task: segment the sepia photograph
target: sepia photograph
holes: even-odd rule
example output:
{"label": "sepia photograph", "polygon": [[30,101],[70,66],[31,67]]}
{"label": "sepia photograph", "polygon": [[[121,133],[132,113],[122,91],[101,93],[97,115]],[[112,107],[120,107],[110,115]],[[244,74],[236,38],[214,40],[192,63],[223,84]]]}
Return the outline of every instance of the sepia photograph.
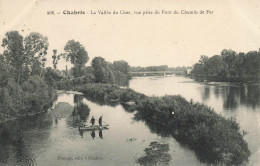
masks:
{"label": "sepia photograph", "polygon": [[60,1],[49,0],[0,0],[0,166],[260,166],[260,0],[220,0],[216,1],[202,0],[67,0]]}

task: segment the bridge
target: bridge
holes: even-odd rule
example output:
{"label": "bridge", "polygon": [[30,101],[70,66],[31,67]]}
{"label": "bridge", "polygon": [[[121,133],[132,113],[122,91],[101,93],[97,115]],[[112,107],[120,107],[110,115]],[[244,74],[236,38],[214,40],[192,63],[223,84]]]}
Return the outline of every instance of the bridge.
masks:
{"label": "bridge", "polygon": [[181,74],[185,74],[185,71],[141,71],[139,72],[131,72],[129,73],[133,76],[163,76],[170,75]]}

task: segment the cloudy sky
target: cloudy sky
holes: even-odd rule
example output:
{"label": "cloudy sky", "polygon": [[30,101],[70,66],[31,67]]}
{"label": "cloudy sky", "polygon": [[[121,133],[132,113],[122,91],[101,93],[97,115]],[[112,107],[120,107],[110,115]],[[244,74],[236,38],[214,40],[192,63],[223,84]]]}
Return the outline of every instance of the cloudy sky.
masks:
{"label": "cloudy sky", "polygon": [[[201,55],[205,55],[212,56],[220,53],[224,48],[234,50],[238,52],[245,52],[253,50],[258,50],[260,47],[260,0],[220,0],[216,1],[200,0],[133,0],[129,1],[123,0],[65,0],[61,1],[47,0],[0,0],[0,33],[1,41],[6,32],[12,30],[18,30],[24,37],[30,33],[36,31],[48,37],[50,46],[49,46],[47,66],[51,66],[51,55],[53,49],[58,49],[58,53],[63,52],[64,46],[68,40],[73,39],[82,43],[88,52],[90,59],[88,66],[93,57],[100,56],[104,58],[108,61],[123,60],[128,61],[131,66],[167,65],[172,67],[181,66],[188,66],[193,64],[198,61]],[[83,11],[87,12],[101,10],[131,11],[132,15],[92,15],[88,14],[82,15],[67,15],[61,14],[51,15],[47,15],[47,11],[53,11],[63,13],[64,10],[77,11]],[[174,11],[189,10],[204,11],[208,10],[213,11],[213,14],[203,14],[191,15],[185,14],[173,15],[134,15],[133,11],[149,11],[156,11],[169,10]],[[64,68],[64,63],[60,63],[59,68]]]}

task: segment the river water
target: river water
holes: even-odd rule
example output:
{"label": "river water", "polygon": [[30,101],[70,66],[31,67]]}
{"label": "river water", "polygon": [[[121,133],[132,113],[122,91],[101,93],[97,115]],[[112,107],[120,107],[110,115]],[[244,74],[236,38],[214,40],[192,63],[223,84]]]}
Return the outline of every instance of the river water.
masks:
{"label": "river water", "polygon": [[[47,115],[42,117],[32,117],[0,125],[0,165],[70,165],[78,165],[83,166],[94,165],[130,165],[128,166],[140,165],[137,161],[148,159],[144,164],[151,165],[152,159],[156,159],[157,165],[187,165],[198,166],[209,165],[200,161],[193,151],[181,144],[172,137],[163,136],[159,131],[151,128],[143,122],[134,120],[134,114],[128,112],[120,105],[112,106],[104,105],[73,94],[67,94],[63,93],[58,95],[58,99],[54,104],[54,106],[61,102],[65,102],[73,106],[80,102],[89,107],[90,111],[89,116],[85,120],[88,125],[91,116],[97,118],[102,115],[104,124],[109,124],[109,129],[100,131],[91,132],[87,131],[83,132],[79,131],[77,126],[79,121],[79,116],[73,116],[69,112],[67,117],[59,118],[51,118]],[[193,99],[193,102],[198,102],[203,103],[215,109],[215,111],[226,117],[235,117],[240,124],[241,128],[249,132],[245,137],[246,141],[248,142],[251,154],[248,165],[260,165],[260,84],[254,84],[213,83],[197,82],[189,78],[173,76],[165,77],[141,77],[133,78],[129,83],[129,87],[148,96],[180,95],[188,100]],[[167,147],[162,152],[154,151],[150,152],[153,142]],[[156,153],[156,156],[150,155]]]}

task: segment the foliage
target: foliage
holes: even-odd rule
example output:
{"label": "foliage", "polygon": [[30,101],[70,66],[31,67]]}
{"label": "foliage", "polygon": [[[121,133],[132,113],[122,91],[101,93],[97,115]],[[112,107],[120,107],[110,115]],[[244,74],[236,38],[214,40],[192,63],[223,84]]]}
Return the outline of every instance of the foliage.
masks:
{"label": "foliage", "polygon": [[202,56],[198,63],[195,64],[191,73],[192,75],[215,79],[217,80],[230,81],[256,81],[260,79],[260,51],[251,51],[245,54],[246,53],[241,53],[237,54],[235,51],[229,50],[224,49],[221,53],[221,55],[216,55],[212,57]]}
{"label": "foliage", "polygon": [[67,57],[71,62],[73,64],[85,64],[88,60],[88,55],[83,45],[81,45],[78,41],[70,40],[66,43],[66,44],[64,48],[65,52],[67,53]]}
{"label": "foliage", "polygon": [[106,83],[121,85],[125,85],[127,84],[130,77],[129,72],[129,66],[127,62],[123,61],[115,61],[113,64],[106,61],[105,60],[104,58],[100,57],[95,57],[92,61],[91,66],[92,64],[93,72],[95,77],[95,81],[98,83]]}
{"label": "foliage", "polygon": [[92,66],[94,70],[94,74],[95,76],[96,82],[101,83],[112,83],[113,85],[114,81],[114,76],[111,69],[109,68],[108,64],[105,60],[104,58],[100,57],[95,57],[92,61],[91,66]]}
{"label": "foliage", "polygon": [[[3,55],[0,55],[0,85],[0,96],[1,94],[0,103],[0,107],[2,108],[0,111],[0,119],[4,121],[26,115],[30,115],[39,113],[47,109],[51,104],[54,96],[52,88],[45,83],[44,78],[40,76],[44,70],[42,68],[44,65],[46,52],[48,48],[48,42],[47,37],[43,37],[41,34],[33,32],[28,35],[25,39],[16,31],[11,31],[6,33],[2,41],[2,45],[4,49]],[[47,69],[47,75],[50,73]],[[46,81],[50,81],[47,78]],[[49,83],[52,84],[51,80]]]}
{"label": "foliage", "polygon": [[56,82],[60,81],[62,78],[62,77],[58,75],[55,71],[56,70],[54,70],[49,67],[47,68],[46,69],[46,70],[44,74],[44,79],[47,85],[51,87],[55,87],[56,86]]}
{"label": "foliage", "polygon": [[156,66],[140,67],[141,66],[134,67],[130,67],[129,71],[130,70],[132,72],[143,72],[147,71],[145,72],[161,71],[170,71],[183,72],[187,70],[187,69],[191,67],[184,67],[186,66],[180,67],[169,67],[166,65],[162,65],[160,66]]}
{"label": "foliage", "polygon": [[127,75],[128,75],[130,67],[128,64],[128,62],[124,61],[120,60],[122,61],[114,61],[113,64],[113,70],[115,71],[119,71],[124,74]]}
{"label": "foliage", "polygon": [[86,95],[103,102],[112,100],[119,99],[119,101],[123,103],[132,100],[138,103],[140,100],[145,98],[146,96],[140,93],[138,93],[130,89],[122,89],[115,85],[107,84],[86,84],[84,85],[79,87],[75,89],[85,94]]}
{"label": "foliage", "polygon": [[60,60],[60,56],[62,55],[57,55],[57,51],[55,48],[53,51],[53,57],[52,55],[53,62],[53,66],[55,70],[57,67],[58,61]]}
{"label": "foliage", "polygon": [[22,91],[24,92],[23,97],[24,98],[23,105],[23,110],[26,114],[28,112],[26,111],[37,113],[37,112],[41,112],[47,108],[50,104],[52,102],[51,99],[53,95],[53,93],[52,89],[48,88],[48,85],[45,83],[43,78],[38,76],[32,76],[27,81],[22,84]]}
{"label": "foliage", "polygon": [[29,115],[37,113],[40,113],[45,110],[51,105],[54,94],[53,95],[52,89],[48,89],[48,86],[45,84],[43,79],[38,76],[33,76],[28,79],[28,81],[23,82],[22,86],[16,83],[12,78],[8,80],[7,84],[3,87],[0,88],[1,97],[0,102],[1,111],[0,116],[4,119],[9,119],[22,116],[25,115]]}
{"label": "foliage", "polygon": [[92,83],[94,82],[94,78],[91,76],[82,76],[84,77],[73,78],[69,79],[71,78],[66,78],[59,81],[56,81],[55,83],[55,87],[60,90],[73,90],[77,87],[85,84]]}
{"label": "foliage", "polygon": [[7,66],[10,66],[10,70],[11,69],[13,74],[14,74],[15,81],[19,83],[22,81],[20,80],[24,73],[26,75],[28,74],[23,72],[27,72],[29,71],[25,69],[27,68],[28,57],[24,52],[23,37],[16,31],[10,31],[5,34],[5,38],[3,38],[2,45],[2,47],[4,47],[3,58]]}
{"label": "foliage", "polygon": [[79,43],[78,41],[70,40],[65,44],[64,51],[67,53],[65,54],[64,54],[66,61],[70,60],[70,61],[74,66],[74,71],[73,73],[74,77],[84,76],[81,69],[87,62],[89,58],[88,55],[87,51],[86,51],[84,46]]}
{"label": "foliage", "polygon": [[27,36],[25,37],[24,42],[25,53],[28,57],[30,63],[33,64],[36,62],[40,62],[43,68],[45,65],[46,57],[49,44],[48,42],[48,38],[37,32],[32,32]]}
{"label": "foliage", "polygon": [[75,77],[75,78],[84,76],[85,75],[85,71],[84,68],[85,70],[84,66],[77,64],[76,63],[72,69],[73,76]]}

